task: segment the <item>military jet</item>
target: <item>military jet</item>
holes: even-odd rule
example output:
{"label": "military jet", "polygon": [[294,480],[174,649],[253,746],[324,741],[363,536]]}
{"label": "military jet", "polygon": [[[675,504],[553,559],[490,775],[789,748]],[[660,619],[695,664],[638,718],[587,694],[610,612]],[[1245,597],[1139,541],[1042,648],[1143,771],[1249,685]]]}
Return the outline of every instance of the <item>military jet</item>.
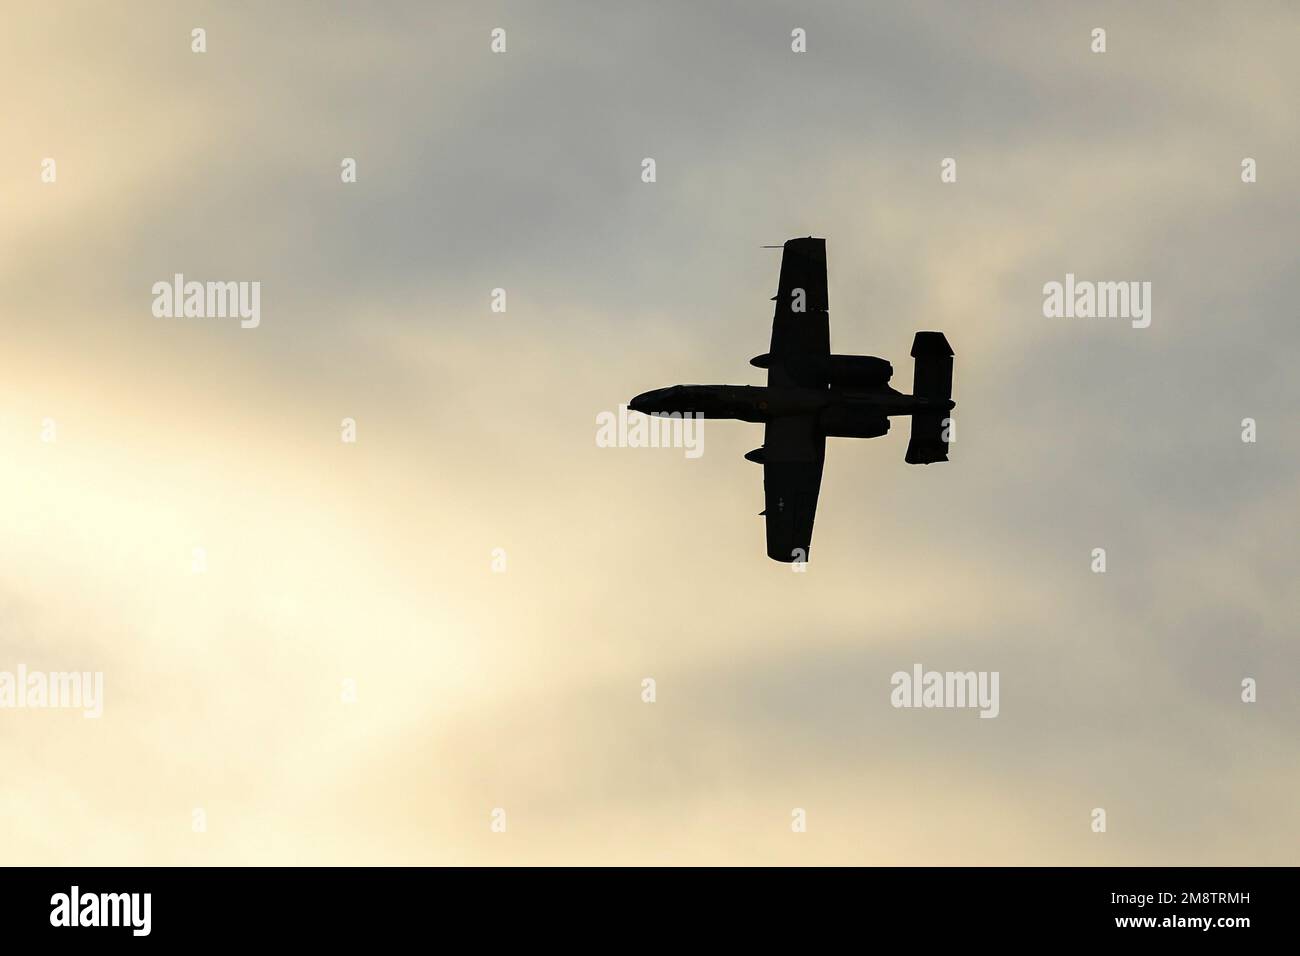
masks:
{"label": "military jet", "polygon": [[628,405],[631,410],[649,415],[694,414],[710,419],[731,419],[765,424],[764,444],[743,457],[764,467],[767,556],[785,563],[808,561],[827,437],[872,438],[887,434],[890,416],[912,416],[911,437],[904,460],[912,465],[947,461],[948,413],[956,404],[951,399],[953,352],[942,332],[917,331],[911,352],[914,362],[913,395],[902,394],[888,385],[893,370],[889,361],[879,357],[831,354],[829,334],[826,248],[825,239],[809,237],[785,241],[769,351],[752,359],[750,364],[768,371],[768,386],[680,385],[639,393]]}

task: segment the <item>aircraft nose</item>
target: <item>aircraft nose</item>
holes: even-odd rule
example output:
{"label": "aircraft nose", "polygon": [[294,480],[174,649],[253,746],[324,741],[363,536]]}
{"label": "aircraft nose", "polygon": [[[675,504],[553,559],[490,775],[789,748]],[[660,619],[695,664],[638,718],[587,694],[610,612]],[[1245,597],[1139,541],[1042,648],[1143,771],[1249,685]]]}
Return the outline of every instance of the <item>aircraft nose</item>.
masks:
{"label": "aircraft nose", "polygon": [[645,414],[651,414],[655,409],[655,403],[657,399],[661,397],[663,390],[659,389],[645,392],[637,395],[628,403],[628,409]]}

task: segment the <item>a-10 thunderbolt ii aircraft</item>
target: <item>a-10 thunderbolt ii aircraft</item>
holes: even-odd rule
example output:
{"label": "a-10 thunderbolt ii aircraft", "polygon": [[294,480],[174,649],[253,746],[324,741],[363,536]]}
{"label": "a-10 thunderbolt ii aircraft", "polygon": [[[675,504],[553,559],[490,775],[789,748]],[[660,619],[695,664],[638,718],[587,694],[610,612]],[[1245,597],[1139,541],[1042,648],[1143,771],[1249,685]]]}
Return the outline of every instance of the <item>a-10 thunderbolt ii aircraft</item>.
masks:
{"label": "a-10 thunderbolt ii aircraft", "polygon": [[628,405],[631,410],[651,415],[692,414],[710,419],[734,419],[765,424],[764,444],[744,457],[763,466],[768,557],[783,563],[808,561],[827,437],[870,438],[886,435],[890,416],[912,416],[912,429],[905,462],[922,465],[946,460],[954,353],[942,332],[917,331],[911,352],[915,363],[912,395],[903,394],[888,385],[893,370],[889,361],[873,356],[837,355],[830,352],[825,239],[808,237],[785,241],[769,351],[752,359],[750,364],[768,370],[768,386],[678,385],[638,394]]}

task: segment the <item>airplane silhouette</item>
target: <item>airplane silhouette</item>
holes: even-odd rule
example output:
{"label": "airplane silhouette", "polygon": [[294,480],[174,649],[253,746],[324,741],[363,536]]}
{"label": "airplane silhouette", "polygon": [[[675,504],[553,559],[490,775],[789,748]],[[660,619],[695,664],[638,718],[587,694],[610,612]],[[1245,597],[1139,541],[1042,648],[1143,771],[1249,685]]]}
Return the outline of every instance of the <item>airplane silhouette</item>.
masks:
{"label": "airplane silhouette", "polygon": [[808,560],[827,437],[868,438],[883,436],[889,429],[889,416],[912,416],[911,437],[904,460],[912,465],[947,461],[947,412],[956,406],[951,399],[953,352],[942,332],[917,331],[910,355],[915,359],[913,395],[905,395],[887,385],[893,370],[888,360],[871,356],[839,355],[830,353],[825,239],[809,237],[785,241],[769,352],[751,359],[751,365],[768,370],[768,386],[678,385],[640,393],[629,404],[629,409],[649,415],[696,414],[705,418],[738,420],[765,424],[764,445],[743,456],[763,466],[768,557],[786,563]]}

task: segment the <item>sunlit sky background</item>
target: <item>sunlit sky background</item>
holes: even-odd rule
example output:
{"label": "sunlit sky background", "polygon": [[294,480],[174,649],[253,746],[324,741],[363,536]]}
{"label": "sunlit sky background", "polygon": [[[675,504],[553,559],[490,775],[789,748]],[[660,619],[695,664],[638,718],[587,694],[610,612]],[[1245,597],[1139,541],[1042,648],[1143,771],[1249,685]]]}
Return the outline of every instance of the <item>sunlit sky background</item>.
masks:
{"label": "sunlit sky background", "polygon": [[[27,864],[431,863],[1296,864],[1300,835],[1297,428],[1300,14],[1293,4],[788,3],[26,3],[7,9],[0,49],[8,105],[0,119],[0,497],[0,669],[103,671],[105,713],[0,709],[0,861]],[[905,466],[906,420],[878,441],[831,440],[808,573],[764,557],[761,470],[740,456],[762,443],[758,425],[708,423],[704,453],[596,447],[595,417],[647,389],[680,382],[763,383],[747,359],[766,350],[780,253],[759,247],[808,233],[828,238],[833,347],[890,358],[907,392],[914,330],[943,329],[956,351],[957,438],[949,465]],[[912,668],[1000,671],[1001,716],[890,707],[890,674]],[[152,317],[150,287],[174,275],[262,282],[262,323]],[[1065,277],[1153,282],[1153,324],[1042,317],[1042,285]],[[940,184],[939,161],[957,159],[958,183]],[[507,54],[489,52],[491,28],[507,29]],[[1258,703],[1240,702],[1242,678],[1259,680]],[[508,312],[489,312],[492,288],[507,288]],[[358,183],[340,183],[342,158],[357,159]],[[208,53],[190,53],[192,28],[206,28]],[[1108,52],[1090,53],[1092,28],[1106,28]],[[1245,156],[1258,160],[1258,183],[1240,182]],[[1094,547],[1107,549],[1108,573],[1090,572]],[[794,27],[807,30],[808,53],[789,51]],[[1242,418],[1258,420],[1258,442],[1241,442]],[[208,573],[190,573],[193,548],[206,549]],[[340,442],[342,418],[357,420],[357,443]],[[1092,808],[1107,809],[1107,833],[1091,832]],[[57,160],[57,183],[39,181],[43,158]],[[642,158],[656,158],[658,182],[641,182]],[[790,832],[794,807],[807,810],[808,832]],[[657,680],[657,703],[641,703],[643,678]]]}

